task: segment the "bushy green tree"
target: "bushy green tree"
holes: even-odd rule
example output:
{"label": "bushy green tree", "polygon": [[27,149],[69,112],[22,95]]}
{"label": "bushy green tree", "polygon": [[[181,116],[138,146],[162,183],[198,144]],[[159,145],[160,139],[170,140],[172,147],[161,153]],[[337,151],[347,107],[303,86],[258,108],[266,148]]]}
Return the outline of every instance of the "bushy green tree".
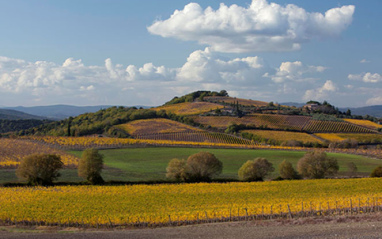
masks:
{"label": "bushy green tree", "polygon": [[52,154],[34,154],[24,158],[17,169],[16,172],[17,177],[21,179],[27,180],[29,184],[34,185],[52,185],[54,179],[57,179],[60,175],[59,170],[63,167],[63,163],[60,156]]}
{"label": "bushy green tree", "polygon": [[308,178],[316,179],[323,178],[327,176],[331,176],[337,173],[339,169],[338,163],[336,159],[328,157],[325,152],[315,151],[311,151],[313,152],[308,152],[298,161],[297,168],[298,171],[303,177]]}
{"label": "bushy green tree", "polygon": [[267,159],[263,158],[257,158],[253,160],[248,160],[247,162],[242,165],[238,172],[239,179],[243,181],[263,181],[265,176],[266,176],[275,170],[272,163],[270,163]]}
{"label": "bushy green tree", "polygon": [[286,179],[294,179],[298,178],[298,175],[296,171],[293,167],[291,163],[285,160],[279,165],[279,173],[281,178]]}
{"label": "bushy green tree", "polygon": [[83,178],[85,179],[92,184],[100,184],[104,183],[104,181],[101,175],[101,174],[103,167],[103,155],[100,154],[97,149],[93,149],[91,148],[83,151],[82,156],[79,162],[78,169],[78,175]]}
{"label": "bushy green tree", "polygon": [[199,152],[188,157],[186,164],[185,173],[186,181],[191,181],[195,182],[200,181],[210,181],[212,177],[219,175],[222,172],[223,166],[222,162],[216,158],[214,154],[207,152]]}
{"label": "bushy green tree", "polygon": [[167,168],[166,169],[166,177],[172,180],[180,181],[184,181],[186,178],[186,172],[185,174],[186,166],[186,162],[184,159],[180,160],[176,158],[173,158],[169,163]]}

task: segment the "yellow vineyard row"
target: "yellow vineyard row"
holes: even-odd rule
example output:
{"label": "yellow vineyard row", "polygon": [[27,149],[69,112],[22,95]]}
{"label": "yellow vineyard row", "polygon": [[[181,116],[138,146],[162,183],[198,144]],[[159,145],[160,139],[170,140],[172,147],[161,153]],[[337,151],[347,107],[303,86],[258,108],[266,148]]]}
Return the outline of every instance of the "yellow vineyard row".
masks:
{"label": "yellow vineyard row", "polygon": [[206,218],[218,218],[236,215],[275,213],[299,212],[303,210],[315,209],[346,208],[357,206],[382,205],[382,196],[381,179],[366,178],[362,179],[339,180],[337,179],[259,182],[249,183],[213,183],[158,185],[108,186],[76,186],[13,188],[0,188],[0,204],[2,208],[0,212],[0,220],[7,221],[38,221],[48,223],[75,223],[91,225],[106,224],[132,224],[140,222],[154,223],[165,223],[171,220],[196,220]]}

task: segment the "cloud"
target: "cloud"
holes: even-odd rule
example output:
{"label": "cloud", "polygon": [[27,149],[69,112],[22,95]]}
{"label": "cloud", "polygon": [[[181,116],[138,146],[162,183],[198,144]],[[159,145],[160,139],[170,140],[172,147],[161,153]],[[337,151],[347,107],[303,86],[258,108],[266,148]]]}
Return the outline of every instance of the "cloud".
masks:
{"label": "cloud", "polygon": [[247,7],[242,7],[235,4],[228,6],[222,3],[216,11],[210,7],[203,9],[198,3],[191,3],[186,5],[183,10],[175,10],[171,17],[165,20],[159,20],[155,22],[147,28],[150,33],[164,37],[171,37],[187,41],[196,41],[200,44],[210,46],[212,51],[241,53],[245,52],[268,51],[291,51],[300,49],[302,44],[308,42],[313,39],[321,39],[337,37],[351,24],[355,7],[350,5],[330,9],[323,14],[315,12],[308,12],[304,9],[292,4],[286,5],[285,7],[275,3],[269,3],[265,0],[253,0],[251,4]]}
{"label": "cloud", "polygon": [[250,78],[253,80],[259,79],[264,72],[264,64],[262,59],[258,57],[237,58],[232,60],[224,60],[207,48],[204,51],[200,50],[191,53],[187,60],[187,62],[180,68],[176,78],[181,81],[203,82],[208,83],[218,82],[223,83],[237,83],[241,81],[246,81]]}
{"label": "cloud", "polygon": [[271,74],[267,72],[264,76],[266,77],[270,77],[273,81],[277,83],[281,83],[286,81],[290,81],[301,82],[314,80],[313,78],[309,78],[305,77],[306,74],[313,73],[319,73],[323,72],[326,68],[322,66],[308,66],[304,65],[301,61],[297,61],[293,62],[282,62],[279,68],[276,69],[276,74],[272,75]]}
{"label": "cloud", "polygon": [[335,92],[337,91],[337,87],[335,85],[331,80],[327,80],[323,86],[315,89],[308,90],[306,91],[304,97],[303,95],[303,100],[307,101],[310,100],[322,100],[328,98],[330,92]]}
{"label": "cloud", "polygon": [[360,80],[366,83],[377,83],[382,82],[382,76],[380,74],[376,73],[373,74],[369,72],[356,75],[358,74],[349,74],[348,77],[349,80]]}
{"label": "cloud", "polygon": [[362,63],[370,63],[370,61],[365,59],[363,59],[359,62]]}
{"label": "cloud", "polygon": [[382,105],[382,96],[376,96],[378,97],[371,98],[366,101],[366,104],[369,105]]}

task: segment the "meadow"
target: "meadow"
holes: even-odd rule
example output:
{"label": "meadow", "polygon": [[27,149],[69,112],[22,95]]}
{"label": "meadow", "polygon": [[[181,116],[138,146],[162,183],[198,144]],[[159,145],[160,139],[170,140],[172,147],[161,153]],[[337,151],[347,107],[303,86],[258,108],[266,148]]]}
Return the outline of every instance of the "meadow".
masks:
{"label": "meadow", "polygon": [[26,222],[61,225],[90,226],[96,227],[104,225],[109,226],[142,224],[144,221],[144,225],[166,223],[173,221],[196,221],[202,219],[207,219],[238,216],[271,214],[317,210],[319,214],[321,210],[335,209],[333,213],[338,214],[338,209],[358,207],[358,211],[365,211],[364,206],[380,205],[382,198],[381,178],[365,178],[363,179],[334,179],[312,180],[280,181],[241,183],[213,183],[115,186],[67,186],[47,187],[0,188],[0,203],[2,207],[0,214],[0,221],[9,223]]}
{"label": "meadow", "polygon": [[[268,178],[274,178],[278,176],[277,166],[284,160],[289,160],[296,168],[297,161],[306,153],[301,151],[263,150],[237,149],[187,148],[153,147],[151,148],[136,148],[114,149],[103,150],[99,151],[104,155],[105,168],[102,174],[105,180],[124,181],[129,181],[133,182],[142,181],[151,181],[166,180],[165,176],[167,164],[172,158],[186,159],[192,154],[202,151],[207,151],[215,154],[217,158],[223,162],[223,171],[219,178],[226,178],[237,179],[237,172],[242,164],[257,157],[263,157],[271,161],[276,169]],[[347,169],[347,163],[353,162],[358,166],[358,176],[368,176],[375,167],[382,165],[382,161],[362,156],[338,153],[328,153],[328,155],[337,159],[340,166],[340,175],[346,175]],[[83,181],[77,175],[76,169],[63,169],[59,181]],[[0,183],[12,181],[17,181],[14,171],[14,169],[2,169],[0,175]],[[81,158],[82,151],[68,151],[74,155]]]}

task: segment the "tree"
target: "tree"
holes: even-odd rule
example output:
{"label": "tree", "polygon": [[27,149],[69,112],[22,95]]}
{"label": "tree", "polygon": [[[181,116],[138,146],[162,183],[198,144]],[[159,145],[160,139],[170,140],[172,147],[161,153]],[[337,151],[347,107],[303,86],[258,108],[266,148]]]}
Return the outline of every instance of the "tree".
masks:
{"label": "tree", "polygon": [[219,160],[212,154],[208,152],[200,152],[190,156],[187,160],[185,170],[185,180],[194,182],[201,181],[210,181],[212,177],[221,174],[223,166],[222,162]]}
{"label": "tree", "polygon": [[293,167],[291,163],[285,160],[279,165],[279,169],[280,177],[284,179],[294,179],[298,178],[298,175],[296,171]]}
{"label": "tree", "polygon": [[379,166],[375,168],[370,175],[370,177],[382,177],[382,166]]}
{"label": "tree", "polygon": [[166,169],[166,177],[173,180],[180,181],[184,181],[186,178],[185,170],[186,168],[186,162],[184,159],[180,160],[176,158],[173,158],[169,163],[167,168]]}
{"label": "tree", "polygon": [[328,157],[325,152],[315,151],[311,151],[313,152],[308,152],[298,161],[297,168],[298,171],[303,177],[317,179],[322,178],[333,175],[338,172],[339,168],[337,160],[333,158]]}
{"label": "tree", "polygon": [[267,159],[263,158],[257,158],[253,160],[248,160],[247,162],[242,165],[238,172],[239,179],[243,181],[263,181],[264,177],[275,170],[272,163],[270,163]]}
{"label": "tree", "polygon": [[101,176],[101,172],[103,168],[103,155],[100,154],[97,149],[93,149],[89,148],[89,149],[84,150],[78,166],[78,174],[81,178],[82,177],[92,184],[101,184],[105,182]]}
{"label": "tree", "polygon": [[60,175],[59,170],[63,167],[63,163],[59,155],[49,154],[34,154],[24,158],[17,169],[16,172],[17,177],[21,179],[27,180],[29,185],[52,185],[53,180],[58,178]]}
{"label": "tree", "polygon": [[358,170],[358,169],[355,163],[354,162],[351,162],[347,163],[347,164],[349,176],[355,176]]}

